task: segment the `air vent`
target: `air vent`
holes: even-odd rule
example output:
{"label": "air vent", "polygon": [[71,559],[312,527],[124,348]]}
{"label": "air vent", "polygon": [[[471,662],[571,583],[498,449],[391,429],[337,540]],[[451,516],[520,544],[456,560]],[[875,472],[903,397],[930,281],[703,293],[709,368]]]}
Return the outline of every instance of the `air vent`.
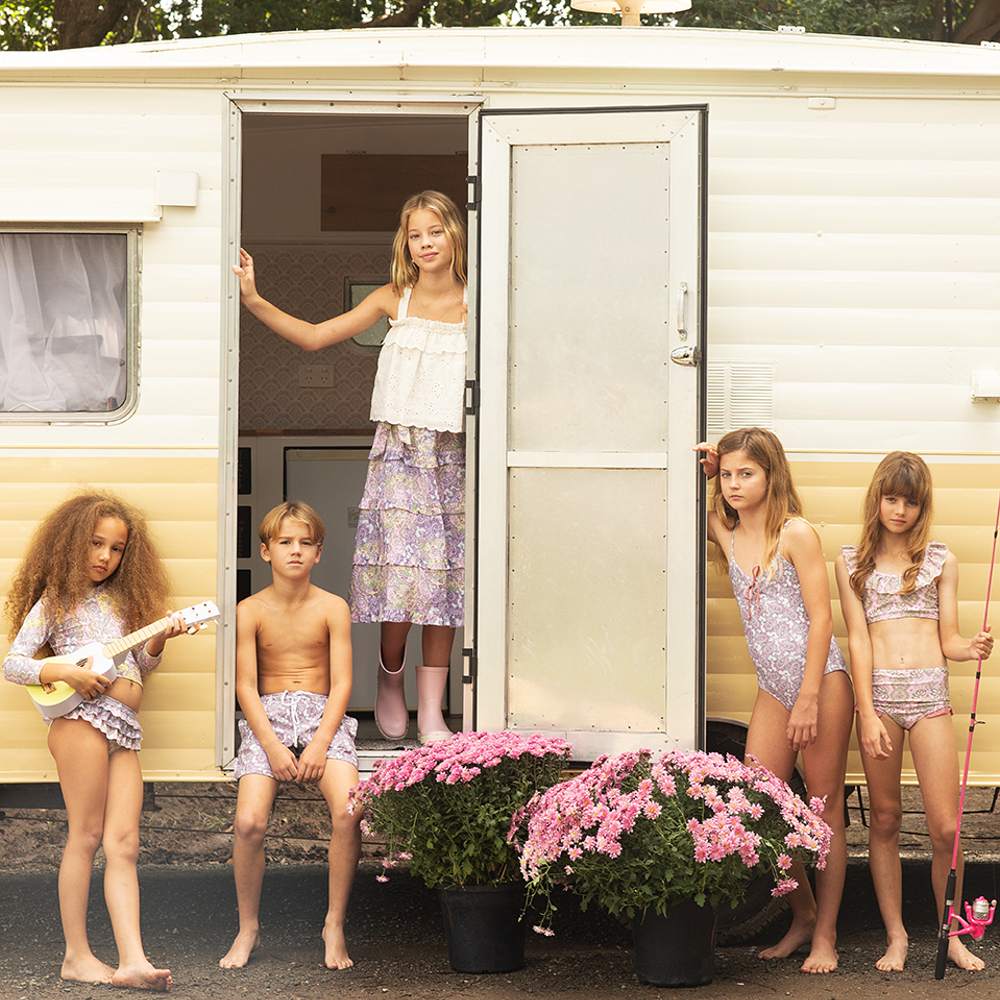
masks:
{"label": "air vent", "polygon": [[750,364],[710,364],[707,373],[708,397],[708,440],[716,440],[727,432],[740,427],[750,426],[771,427],[773,419],[773,396],[774,368],[768,365]]}

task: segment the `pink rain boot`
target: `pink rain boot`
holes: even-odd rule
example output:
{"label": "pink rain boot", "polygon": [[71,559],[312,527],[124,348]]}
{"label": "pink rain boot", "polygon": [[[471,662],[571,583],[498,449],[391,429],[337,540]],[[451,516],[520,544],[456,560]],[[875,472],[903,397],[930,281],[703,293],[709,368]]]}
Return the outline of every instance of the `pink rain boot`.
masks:
{"label": "pink rain boot", "polygon": [[424,744],[441,741],[449,738],[453,735],[445,722],[441,708],[443,696],[448,679],[449,667],[417,666],[416,671],[418,698],[417,728],[419,743]]}
{"label": "pink rain boot", "polygon": [[380,651],[379,666],[377,678],[377,691],[374,712],[376,725],[383,737],[390,740],[401,740],[407,733],[409,717],[405,702],[404,687],[404,664],[394,671],[388,670],[383,664]]}

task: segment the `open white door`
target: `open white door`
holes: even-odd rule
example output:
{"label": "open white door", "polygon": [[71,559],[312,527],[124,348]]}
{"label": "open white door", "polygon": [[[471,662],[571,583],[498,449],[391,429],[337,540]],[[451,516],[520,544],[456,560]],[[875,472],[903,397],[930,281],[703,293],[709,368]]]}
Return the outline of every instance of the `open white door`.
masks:
{"label": "open white door", "polygon": [[577,111],[482,112],[479,169],[479,384],[476,559],[476,727],[548,732],[568,736],[578,758],[638,747],[695,746],[700,740],[701,712],[698,479],[692,451],[700,426],[699,344],[702,332],[703,108],[633,108]]}

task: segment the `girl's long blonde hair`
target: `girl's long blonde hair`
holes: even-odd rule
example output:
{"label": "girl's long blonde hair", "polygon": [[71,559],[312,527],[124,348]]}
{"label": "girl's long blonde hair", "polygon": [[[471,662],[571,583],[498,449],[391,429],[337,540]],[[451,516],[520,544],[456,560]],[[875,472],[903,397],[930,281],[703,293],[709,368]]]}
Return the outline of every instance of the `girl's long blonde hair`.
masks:
{"label": "girl's long blonde hair", "polygon": [[[762,428],[750,427],[731,431],[721,438],[717,446],[721,473],[721,460],[724,455],[742,451],[765,471],[767,482],[767,491],[765,495],[765,549],[762,564],[768,577],[773,575],[781,531],[788,518],[802,515],[802,505],[793,483],[790,468],[781,442],[774,433]],[[721,480],[717,479],[712,500],[713,510],[731,532],[739,522],[739,513],[725,501],[721,486]]]}
{"label": "girl's long blonde hair", "polygon": [[851,587],[859,598],[863,597],[865,584],[875,567],[876,555],[883,528],[880,519],[880,507],[883,496],[902,496],[920,505],[920,512],[916,521],[907,534],[906,547],[911,562],[902,575],[900,594],[910,594],[915,588],[917,575],[923,563],[932,519],[932,480],[930,471],[923,459],[914,453],[897,451],[889,454],[880,462],[875,471],[864,501],[862,533],[857,549],[856,566],[850,578]]}
{"label": "girl's long blonde hair", "polygon": [[409,216],[415,211],[423,209],[432,211],[439,217],[452,248],[452,271],[456,278],[464,287],[467,283],[466,244],[465,227],[455,203],[446,195],[438,191],[428,190],[411,196],[402,206],[399,227],[394,237],[390,270],[390,281],[394,294],[401,296],[405,288],[414,286],[419,276],[419,270],[409,251],[408,240],[408,230]]}
{"label": "girl's long blonde hair", "polygon": [[128,631],[138,629],[165,615],[168,590],[167,578],[142,514],[113,494],[102,492],[84,492],[68,499],[48,514],[35,531],[9,591],[5,608],[12,636],[19,630],[32,607],[39,599],[43,599],[46,616],[57,621],[69,615],[94,587],[88,575],[89,550],[98,521],[105,517],[116,517],[126,525],[128,537],[121,561],[114,573],[103,585],[105,593],[110,596]]}

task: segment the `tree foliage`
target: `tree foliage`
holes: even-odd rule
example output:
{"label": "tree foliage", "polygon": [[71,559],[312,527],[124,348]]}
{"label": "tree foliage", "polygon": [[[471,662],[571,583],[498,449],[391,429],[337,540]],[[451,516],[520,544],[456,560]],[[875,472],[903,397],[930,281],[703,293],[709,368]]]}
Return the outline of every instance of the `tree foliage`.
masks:
{"label": "tree foliage", "polygon": [[904,38],[975,43],[1000,37],[1000,0],[734,0],[694,0],[693,8],[677,16],[678,23],[689,26],[774,30],[781,24],[801,25],[809,32]]}
{"label": "tree foliage", "polygon": [[[65,48],[136,41],[258,32],[380,26],[462,26],[591,23],[616,23],[617,18],[571,11],[569,0],[0,0],[0,50]],[[1000,0],[694,0],[693,9],[675,16],[669,23],[716,28],[774,30],[781,24],[798,24],[813,32],[979,43],[984,40],[1000,40]],[[665,18],[653,16],[648,23],[664,22]]]}

